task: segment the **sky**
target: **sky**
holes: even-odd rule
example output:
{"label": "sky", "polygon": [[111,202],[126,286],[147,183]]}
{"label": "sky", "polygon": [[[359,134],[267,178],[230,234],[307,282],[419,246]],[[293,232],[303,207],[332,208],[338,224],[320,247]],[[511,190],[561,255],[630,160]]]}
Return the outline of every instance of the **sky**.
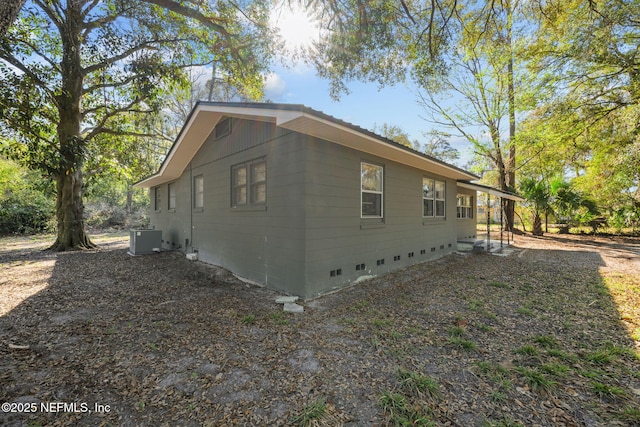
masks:
{"label": "sky", "polygon": [[[422,143],[427,142],[428,138],[422,134],[433,129],[433,125],[423,119],[425,112],[418,103],[417,88],[409,83],[380,88],[377,83],[352,82],[348,84],[350,94],[341,96],[337,102],[330,95],[330,86],[328,81],[318,77],[314,67],[299,60],[295,60],[290,56],[283,56],[284,64],[276,63],[270,74],[266,76],[265,97],[272,102],[302,104],[358,126],[371,130],[384,124],[397,126],[409,134],[411,141],[416,140]],[[272,13],[272,23],[278,27],[288,49],[292,50],[308,44],[316,38],[319,30],[303,11],[282,9]],[[470,145],[461,139],[452,139],[451,146],[460,152],[461,158],[455,162],[458,166],[464,166],[471,157]]]}

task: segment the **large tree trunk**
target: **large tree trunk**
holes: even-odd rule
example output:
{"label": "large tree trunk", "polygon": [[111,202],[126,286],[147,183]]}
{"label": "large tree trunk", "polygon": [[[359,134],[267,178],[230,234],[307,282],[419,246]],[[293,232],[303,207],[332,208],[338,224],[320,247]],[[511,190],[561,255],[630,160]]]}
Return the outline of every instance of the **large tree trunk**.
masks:
{"label": "large tree trunk", "polygon": [[64,251],[74,249],[87,249],[95,247],[87,235],[84,228],[84,216],[83,218],[84,206],[82,201],[83,185],[83,181],[81,169],[79,167],[76,171],[61,175],[57,177],[57,201],[56,206],[57,228],[57,238],[55,243],[51,246],[50,250]]}
{"label": "large tree trunk", "polygon": [[[511,4],[507,1],[507,29],[508,67],[508,82],[509,144],[508,155],[505,168],[506,170],[505,188],[502,190],[509,191],[515,191],[516,183],[516,175],[515,171],[516,165],[516,131],[515,100],[514,65],[512,36],[513,14]],[[506,227],[507,231],[514,231],[515,207],[515,201],[508,199],[503,199],[503,207],[505,215]]]}
{"label": "large tree trunk", "polygon": [[8,29],[13,23],[17,17],[22,7],[26,0],[2,0],[0,3],[0,38],[2,38],[5,34]]}
{"label": "large tree trunk", "polygon": [[62,90],[58,98],[59,121],[57,131],[59,145],[60,163],[56,178],[57,190],[56,217],[58,230],[56,242],[51,246],[51,250],[63,251],[75,249],[86,249],[95,247],[85,232],[84,225],[84,208],[82,200],[83,190],[82,168],[86,143],[81,136],[81,104],[84,76],[81,64],[81,29],[82,20],[79,2],[70,2],[65,12],[66,17],[61,35],[63,50],[61,66],[62,72]]}

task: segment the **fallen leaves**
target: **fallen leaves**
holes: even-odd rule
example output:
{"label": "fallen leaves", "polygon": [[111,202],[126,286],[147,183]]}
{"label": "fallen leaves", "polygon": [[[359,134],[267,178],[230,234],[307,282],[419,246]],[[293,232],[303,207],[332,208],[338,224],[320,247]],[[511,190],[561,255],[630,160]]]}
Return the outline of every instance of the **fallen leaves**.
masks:
{"label": "fallen leaves", "polygon": [[[632,425],[640,423],[633,408],[640,394],[640,369],[629,327],[640,325],[637,296],[639,244],[616,244],[611,254],[605,241],[597,245],[564,236],[564,240],[519,238],[520,251],[506,257],[453,255],[383,276],[306,304],[304,314],[284,314],[273,291],[239,282],[226,272],[184,259],[178,252],[139,257],[126,256],[126,242],[103,250],[43,256],[42,252],[0,252],[5,274],[0,283],[2,297],[20,298],[21,289],[30,290],[0,318],[0,362],[0,401],[74,401],[107,404],[114,409],[109,413],[2,414],[8,424],[158,425],[158,419],[169,425],[291,425],[312,402],[325,402],[326,418],[315,425],[383,425],[391,420],[378,402],[384,393],[398,391],[398,369],[436,381],[439,399],[428,398],[427,392],[416,393],[411,403],[439,425],[476,425],[506,422],[525,425]],[[451,343],[451,337],[475,343],[473,352]],[[531,374],[532,381],[549,381],[548,389],[532,386],[523,373]]]}

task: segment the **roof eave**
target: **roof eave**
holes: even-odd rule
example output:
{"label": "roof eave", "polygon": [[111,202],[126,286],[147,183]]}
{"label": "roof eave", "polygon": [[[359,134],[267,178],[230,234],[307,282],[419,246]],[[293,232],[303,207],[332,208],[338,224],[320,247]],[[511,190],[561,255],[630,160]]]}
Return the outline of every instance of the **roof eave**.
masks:
{"label": "roof eave", "polygon": [[200,102],[195,106],[158,171],[154,174],[134,184],[134,188],[148,188],[178,179],[223,116],[274,122],[277,126],[297,132],[326,140],[341,145],[456,180],[472,180],[480,178],[469,172],[408,148],[351,124],[301,105],[293,104],[210,103]]}

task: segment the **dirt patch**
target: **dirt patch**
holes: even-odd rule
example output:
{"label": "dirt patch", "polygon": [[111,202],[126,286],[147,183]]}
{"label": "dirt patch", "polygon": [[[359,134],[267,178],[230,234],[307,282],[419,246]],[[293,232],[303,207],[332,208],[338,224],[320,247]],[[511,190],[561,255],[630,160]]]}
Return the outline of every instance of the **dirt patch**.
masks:
{"label": "dirt patch", "polygon": [[21,247],[0,246],[0,403],[14,403],[0,417],[1,425],[115,425],[119,426],[168,425],[295,425],[315,422],[321,425],[382,425],[433,421],[438,425],[640,425],[640,356],[640,241],[567,236],[537,238],[518,236],[512,253],[503,257],[480,254],[455,254],[367,281],[343,291],[304,303],[304,314],[284,313],[274,291],[244,283],[223,270],[188,260],[177,251],[138,257],[127,256],[127,241],[110,241],[98,251],[53,254]]}

